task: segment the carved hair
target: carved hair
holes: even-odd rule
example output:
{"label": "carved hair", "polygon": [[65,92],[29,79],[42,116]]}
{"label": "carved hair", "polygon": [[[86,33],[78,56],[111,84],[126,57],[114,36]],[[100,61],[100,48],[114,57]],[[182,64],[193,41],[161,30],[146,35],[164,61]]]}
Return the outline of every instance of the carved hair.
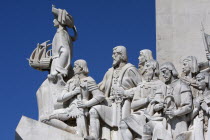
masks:
{"label": "carved hair", "polygon": [[197,58],[194,56],[189,56],[184,59],[182,60],[185,61],[189,62],[190,60],[191,64],[190,66],[191,72],[191,73],[196,74],[199,72],[199,66],[198,68]]}
{"label": "carved hair", "polygon": [[152,51],[148,49],[144,49],[140,51],[140,55],[142,53],[145,57],[146,61],[151,60],[153,60]]}
{"label": "carved hair", "polygon": [[78,59],[80,60],[76,60],[74,63],[74,64],[78,64],[78,66],[82,68],[82,72],[86,75],[88,75],[89,72],[88,67],[86,61],[82,59]]}
{"label": "carved hair", "polygon": [[176,77],[178,77],[178,73],[174,65],[172,65],[174,64],[170,62],[166,62],[162,64],[160,70],[165,69],[163,68],[170,70],[171,71],[173,76]]}
{"label": "carved hair", "polygon": [[129,61],[128,60],[127,55],[127,51],[125,47],[123,46],[117,46],[113,48],[113,51],[117,51],[117,52],[121,53],[122,57],[122,60],[125,62]]}
{"label": "carved hair", "polygon": [[145,63],[150,63],[152,65],[153,69],[154,71],[155,69],[155,76],[158,77],[159,77],[160,72],[159,71],[159,63],[155,60],[151,60],[153,59],[149,60]]}

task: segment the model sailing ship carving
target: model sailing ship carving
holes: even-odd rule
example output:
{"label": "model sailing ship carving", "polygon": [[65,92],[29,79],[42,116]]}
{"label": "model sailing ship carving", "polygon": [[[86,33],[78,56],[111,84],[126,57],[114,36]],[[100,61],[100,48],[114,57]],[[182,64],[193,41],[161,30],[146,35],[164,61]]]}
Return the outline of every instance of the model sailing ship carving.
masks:
{"label": "model sailing ship carving", "polygon": [[35,69],[42,71],[48,71],[50,70],[50,66],[52,59],[52,51],[50,48],[48,51],[48,48],[53,44],[48,44],[49,40],[47,41],[46,41],[41,44],[38,43],[37,46],[32,53],[29,60],[29,65]]}

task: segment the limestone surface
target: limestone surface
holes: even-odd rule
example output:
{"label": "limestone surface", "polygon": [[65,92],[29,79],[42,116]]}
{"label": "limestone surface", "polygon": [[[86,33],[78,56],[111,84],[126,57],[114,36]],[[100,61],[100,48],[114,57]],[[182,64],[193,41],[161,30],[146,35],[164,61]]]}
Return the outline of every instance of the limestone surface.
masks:
{"label": "limestone surface", "polygon": [[34,120],[24,116],[23,115],[16,129],[16,135],[15,140],[82,140],[84,139],[80,137],[67,132],[56,128],[49,125],[47,125],[38,121]]}
{"label": "limestone surface", "polygon": [[210,0],[156,0],[156,43],[157,59],[161,65],[163,62],[170,62],[174,63],[180,73],[181,69],[180,61],[182,61],[182,58],[188,56],[196,56],[199,62],[206,61],[206,56],[203,42],[202,38],[201,27],[201,22],[202,22],[206,32],[209,34],[210,28]]}

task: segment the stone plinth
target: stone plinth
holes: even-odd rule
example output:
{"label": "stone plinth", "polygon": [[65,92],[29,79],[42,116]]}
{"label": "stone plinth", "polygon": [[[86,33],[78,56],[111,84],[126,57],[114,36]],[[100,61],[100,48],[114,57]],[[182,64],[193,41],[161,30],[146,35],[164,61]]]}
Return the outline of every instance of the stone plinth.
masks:
{"label": "stone plinth", "polygon": [[18,140],[83,140],[83,138],[77,136],[69,133],[67,132],[56,128],[45,124],[35,120],[28,118],[24,116],[23,115],[16,129],[16,135],[15,139]]}
{"label": "stone plinth", "polygon": [[164,62],[169,61],[173,62],[180,73],[180,61],[183,57],[191,55],[197,57],[199,62],[206,61],[205,52],[201,31],[201,21],[205,28],[206,33],[210,34],[210,0],[156,0],[156,43],[157,59],[161,65]]}

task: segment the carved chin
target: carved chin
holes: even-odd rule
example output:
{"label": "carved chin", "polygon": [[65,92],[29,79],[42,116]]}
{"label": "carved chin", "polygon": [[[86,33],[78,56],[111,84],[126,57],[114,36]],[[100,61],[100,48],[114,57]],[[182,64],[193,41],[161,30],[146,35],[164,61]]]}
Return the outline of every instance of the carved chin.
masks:
{"label": "carved chin", "polygon": [[118,65],[119,63],[119,61],[114,60],[112,66],[114,67]]}
{"label": "carved chin", "polygon": [[167,78],[164,78],[166,82],[169,81],[170,78],[166,77]]}

